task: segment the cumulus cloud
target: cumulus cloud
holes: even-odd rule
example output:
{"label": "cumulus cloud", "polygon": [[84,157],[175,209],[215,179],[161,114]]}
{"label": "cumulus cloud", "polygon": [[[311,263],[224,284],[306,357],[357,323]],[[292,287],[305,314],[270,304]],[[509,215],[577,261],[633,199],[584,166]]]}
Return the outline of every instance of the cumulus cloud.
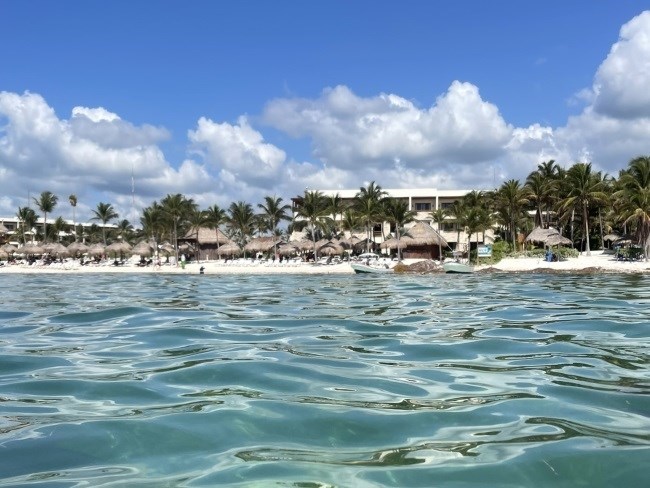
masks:
{"label": "cumulus cloud", "polygon": [[236,179],[246,181],[257,186],[271,185],[279,177],[281,168],[286,160],[286,153],[275,146],[264,141],[262,134],[251,127],[245,117],[240,117],[236,125],[225,123],[216,123],[202,116],[198,122],[196,130],[190,130],[188,136],[193,150],[202,156],[205,163],[220,172],[223,178],[232,180]]}
{"label": "cumulus cloud", "polygon": [[595,94],[594,108],[597,113],[616,118],[629,118],[650,117],[650,50],[650,11],[646,11],[633,19],[621,28],[619,39],[612,47],[608,56],[598,69],[593,89]]}
{"label": "cumulus cloud", "polygon": [[85,140],[91,141],[104,148],[127,148],[137,146],[148,146],[168,139],[170,135],[166,129],[146,124],[140,127],[136,127],[132,124],[124,121],[116,114],[110,112],[103,108],[73,107],[70,125],[73,136]]}
{"label": "cumulus cloud", "polygon": [[[75,107],[70,120],[60,119],[40,94],[0,92],[0,183],[12,199],[0,208],[3,215],[13,215],[18,207],[27,204],[26,195],[30,190],[34,195],[48,189],[62,196],[73,192],[81,198],[85,195],[97,201],[106,201],[131,192],[131,174],[143,182],[141,190],[158,197],[160,190],[188,191],[203,180],[200,165],[183,164],[178,170],[166,161],[163,152],[155,143],[168,136],[165,130],[146,126],[138,127],[123,121],[116,115],[102,108]],[[119,144],[110,142],[115,138],[122,140]]]}
{"label": "cumulus cloud", "polygon": [[427,109],[420,109],[414,103],[394,94],[381,94],[372,98],[363,98],[356,95],[347,87],[341,86],[325,90],[319,99],[313,100],[296,98],[272,100],[264,109],[264,119],[266,123],[295,137],[308,137],[312,140],[315,156],[329,165],[344,169],[362,164],[366,167],[382,167],[398,159],[415,168],[424,168],[452,163],[470,164],[490,159],[500,154],[511,133],[511,129],[502,118],[495,106],[481,99],[478,88],[470,83],[453,82],[445,94],[437,99],[435,105]]}

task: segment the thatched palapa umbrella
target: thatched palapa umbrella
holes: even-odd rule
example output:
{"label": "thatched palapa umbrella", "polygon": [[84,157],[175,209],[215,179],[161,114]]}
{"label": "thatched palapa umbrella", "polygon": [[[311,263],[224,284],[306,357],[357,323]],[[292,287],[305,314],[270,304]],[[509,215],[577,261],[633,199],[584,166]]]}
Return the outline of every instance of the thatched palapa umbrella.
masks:
{"label": "thatched palapa umbrella", "polygon": [[343,254],[344,248],[340,244],[330,241],[323,245],[319,249],[319,253],[330,256]]}
{"label": "thatched palapa umbrella", "polygon": [[106,250],[105,246],[99,243],[98,243],[91,245],[87,252],[88,252],[89,255],[94,256],[101,256],[105,254]]}
{"label": "thatched palapa umbrella", "polygon": [[72,242],[67,248],[68,252],[72,255],[82,254],[88,252],[90,248],[87,245],[80,242]]}
{"label": "thatched palapa umbrella", "polygon": [[17,247],[11,244],[7,243],[8,244],[5,244],[0,248],[9,254],[13,253],[14,252],[18,249]]}
{"label": "thatched palapa umbrella", "polygon": [[51,243],[43,246],[46,251],[51,255],[59,257],[66,256],[70,254],[67,248],[63,245],[59,243]]}
{"label": "thatched palapa umbrella", "polygon": [[220,247],[220,254],[222,254],[228,256],[232,256],[239,255],[242,253],[242,249],[234,242],[230,242],[230,243],[224,245]]}
{"label": "thatched palapa umbrella", "polygon": [[281,238],[277,237],[258,237],[253,239],[245,245],[244,250],[250,252],[267,252],[275,248],[274,247],[282,242]]}
{"label": "thatched palapa umbrella", "polygon": [[35,244],[28,244],[18,249],[17,252],[22,254],[29,255],[41,255],[45,253],[45,249],[41,246],[39,246]]}
{"label": "thatched palapa umbrella", "polygon": [[0,260],[4,259],[8,259],[9,258],[9,254],[7,252],[0,248]]}
{"label": "thatched palapa umbrella", "polygon": [[291,243],[283,243],[278,246],[277,250],[279,255],[285,256],[289,256],[295,254],[300,251],[299,250],[299,249]]}
{"label": "thatched palapa umbrella", "polygon": [[148,241],[144,240],[138,243],[131,249],[131,253],[137,255],[144,257],[148,257],[152,256],[153,252],[153,247]]}

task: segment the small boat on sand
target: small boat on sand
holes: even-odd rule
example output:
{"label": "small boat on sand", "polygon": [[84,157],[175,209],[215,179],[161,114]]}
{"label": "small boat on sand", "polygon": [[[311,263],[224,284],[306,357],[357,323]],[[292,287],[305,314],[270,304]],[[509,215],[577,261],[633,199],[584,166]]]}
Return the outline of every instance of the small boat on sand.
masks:
{"label": "small boat on sand", "polygon": [[393,268],[383,259],[380,259],[379,255],[372,253],[365,253],[358,256],[361,260],[357,262],[351,262],[350,264],[355,273],[360,274],[385,274],[394,272]]}
{"label": "small boat on sand", "polygon": [[468,274],[474,272],[474,267],[467,263],[463,263],[459,261],[451,261],[443,263],[443,270],[447,273],[451,273]]}
{"label": "small boat on sand", "polygon": [[351,263],[352,269],[358,274],[370,273],[375,274],[383,274],[392,273],[395,271],[386,265],[382,266],[376,265],[367,265],[363,263]]}

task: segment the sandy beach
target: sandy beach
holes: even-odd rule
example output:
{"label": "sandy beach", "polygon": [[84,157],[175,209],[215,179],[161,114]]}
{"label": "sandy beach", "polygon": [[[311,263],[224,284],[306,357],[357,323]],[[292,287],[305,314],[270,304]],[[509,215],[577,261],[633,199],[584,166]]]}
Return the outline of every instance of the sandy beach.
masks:
{"label": "sandy beach", "polygon": [[[268,263],[248,264],[216,262],[211,261],[198,263],[194,262],[186,264],[185,268],[170,265],[142,267],[132,265],[114,266],[110,264],[81,266],[78,261],[70,260],[63,263],[57,263],[46,266],[18,264],[0,266],[0,274],[83,273],[117,273],[199,274],[202,266],[206,275],[219,274],[223,275],[252,274],[294,274],[301,275],[324,274],[355,274],[347,263],[325,265],[306,263]],[[650,273],[650,261],[617,261],[612,254],[592,250],[591,256],[582,255],[559,262],[547,262],[540,258],[507,258],[494,265],[481,265],[475,268],[477,272],[594,272],[617,273]],[[403,264],[410,265],[419,260],[405,260]]]}

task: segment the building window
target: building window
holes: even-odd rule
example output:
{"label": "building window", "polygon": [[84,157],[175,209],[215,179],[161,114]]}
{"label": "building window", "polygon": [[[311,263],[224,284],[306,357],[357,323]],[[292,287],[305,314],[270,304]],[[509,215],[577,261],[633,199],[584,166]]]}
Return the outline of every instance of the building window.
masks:
{"label": "building window", "polygon": [[455,202],[442,202],[441,204],[441,208],[443,209],[447,209],[452,207],[453,206]]}
{"label": "building window", "polygon": [[418,211],[431,211],[431,203],[415,203],[415,210]]}
{"label": "building window", "polygon": [[441,225],[441,230],[444,232],[452,232],[456,231],[456,223],[454,222],[442,222]]}

